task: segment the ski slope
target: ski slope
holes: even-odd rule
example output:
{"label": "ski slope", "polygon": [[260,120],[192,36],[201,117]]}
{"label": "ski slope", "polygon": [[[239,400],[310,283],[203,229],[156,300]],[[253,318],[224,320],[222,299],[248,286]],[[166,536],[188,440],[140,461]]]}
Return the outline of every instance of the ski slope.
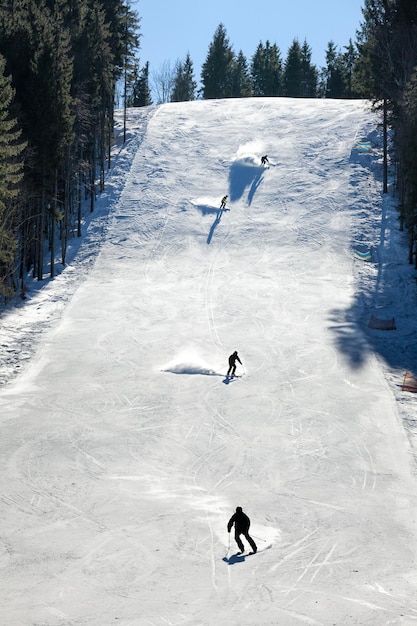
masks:
{"label": "ski slope", "polygon": [[[415,297],[395,216],[381,197],[379,119],[363,101],[248,99],[170,104],[129,112],[129,140],[117,149],[98,212],[86,226],[85,241],[57,279],[32,287],[24,307],[13,308],[1,317],[3,347],[19,352],[13,341],[38,331],[36,350],[27,354],[18,374],[0,388],[0,623],[9,626],[232,626],[417,625],[416,514],[417,484],[411,423],[415,409],[399,390],[403,369],[415,367],[415,353],[405,345],[414,332]],[[250,516],[259,554],[236,558],[233,536],[227,534],[226,524],[238,504]],[[370,313],[396,317],[399,331],[383,333],[366,328]],[[228,355],[239,350],[241,378],[225,380]],[[371,245],[379,254],[368,264],[353,257],[352,250],[358,244]],[[228,211],[219,211],[220,198],[229,194]],[[357,147],[359,141],[371,141],[371,148],[362,153]],[[269,167],[259,166],[263,154],[269,155]]]}

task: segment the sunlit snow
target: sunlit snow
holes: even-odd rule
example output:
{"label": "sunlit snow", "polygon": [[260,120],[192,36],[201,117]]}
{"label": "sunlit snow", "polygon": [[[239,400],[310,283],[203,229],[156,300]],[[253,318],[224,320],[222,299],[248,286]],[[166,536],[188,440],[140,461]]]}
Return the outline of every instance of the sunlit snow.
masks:
{"label": "sunlit snow", "polygon": [[[4,311],[0,318],[1,376],[0,399],[0,623],[6,626],[238,626],[412,625],[417,623],[417,547],[416,395],[400,390],[407,369],[417,375],[416,298],[413,268],[407,264],[406,233],[400,233],[392,195],[382,196],[380,119],[364,101],[276,99],[183,102],[129,111],[127,144],[117,143],[105,189],[84,228],[83,244],[74,240],[69,263],[53,281],[30,283],[26,300]],[[251,531],[260,554],[240,556],[226,525],[237,505],[252,519]],[[383,319],[395,318],[397,330],[384,331],[367,328],[371,315]],[[237,349],[241,360],[235,380],[225,378],[228,356]],[[227,211],[218,209],[223,195],[228,194]],[[260,158],[267,153],[270,165],[262,168]],[[360,258],[355,251],[369,251],[369,259]]]}

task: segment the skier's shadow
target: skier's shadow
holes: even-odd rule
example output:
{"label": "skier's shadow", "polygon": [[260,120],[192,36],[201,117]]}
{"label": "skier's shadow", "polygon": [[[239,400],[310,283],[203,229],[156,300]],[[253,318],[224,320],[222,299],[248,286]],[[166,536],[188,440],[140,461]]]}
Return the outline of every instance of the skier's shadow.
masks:
{"label": "skier's shadow", "polygon": [[221,208],[217,210],[217,214],[215,220],[212,225],[207,239],[207,244],[209,245],[210,244],[216,228],[220,222],[222,216],[225,210]]}
{"label": "skier's shadow", "polygon": [[245,555],[234,554],[229,557],[223,557],[223,561],[229,564],[229,565],[233,565],[237,563],[240,563],[245,561]]}

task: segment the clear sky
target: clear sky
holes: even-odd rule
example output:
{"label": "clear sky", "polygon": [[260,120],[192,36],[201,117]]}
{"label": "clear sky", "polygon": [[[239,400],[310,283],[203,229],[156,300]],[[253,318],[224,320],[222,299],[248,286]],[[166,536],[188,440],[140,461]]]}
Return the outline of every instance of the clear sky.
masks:
{"label": "clear sky", "polygon": [[294,38],[302,42],[306,39],[312,50],[312,62],[320,68],[325,64],[325,52],[328,42],[332,40],[341,51],[348,44],[350,38],[354,41],[362,19],[361,9],[365,0],[166,0],[138,0],[131,2],[131,6],[137,10],[141,19],[141,47],[139,54],[141,67],[149,60],[151,76],[168,60],[173,67],[177,60],[183,61],[188,51],[193,62],[195,79],[200,81],[201,67],[205,60],[216,29],[220,23],[224,25],[231,45],[236,53],[242,50],[249,63],[260,41],[276,43],[280,49],[283,61]]}

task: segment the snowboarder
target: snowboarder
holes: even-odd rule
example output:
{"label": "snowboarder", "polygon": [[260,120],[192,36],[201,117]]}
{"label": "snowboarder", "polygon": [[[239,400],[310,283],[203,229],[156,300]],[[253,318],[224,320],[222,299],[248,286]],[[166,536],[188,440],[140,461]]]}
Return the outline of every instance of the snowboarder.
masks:
{"label": "snowboarder", "polygon": [[220,206],[220,209],[224,209],[226,208],[227,198],[228,200],[228,195],[226,195],[222,198]]}
{"label": "snowboarder", "polygon": [[244,513],[241,507],[236,507],[236,512],[232,516],[229,521],[227,525],[227,529],[230,534],[233,524],[235,528],[235,540],[240,550],[239,554],[244,553],[244,546],[240,538],[240,535],[243,535],[250,545],[252,549],[252,553],[255,554],[257,551],[257,547],[253,539],[249,536],[250,521],[249,517]]}
{"label": "snowboarder", "polygon": [[268,162],[269,164],[268,157],[269,156],[265,155],[261,157],[261,163],[262,165],[266,165]]}
{"label": "snowboarder", "polygon": [[238,356],[238,352],[236,351],[231,355],[229,357],[229,368],[227,373],[227,377],[229,377],[229,374],[232,378],[235,374],[236,368],[236,361],[238,361],[242,366],[242,362]]}

